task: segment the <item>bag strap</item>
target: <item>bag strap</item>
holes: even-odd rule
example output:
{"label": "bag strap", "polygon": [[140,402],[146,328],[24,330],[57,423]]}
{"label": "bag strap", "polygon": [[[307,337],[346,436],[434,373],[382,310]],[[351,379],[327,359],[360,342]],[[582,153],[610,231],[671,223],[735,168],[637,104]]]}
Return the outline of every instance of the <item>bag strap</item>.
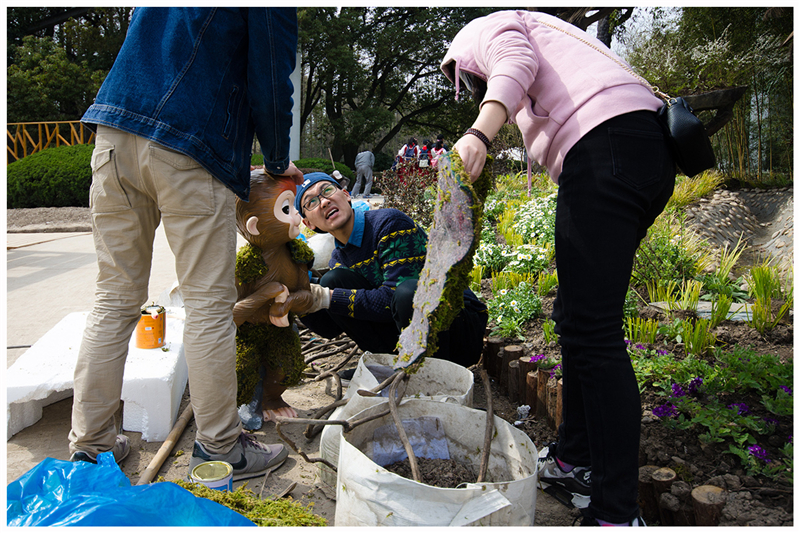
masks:
{"label": "bag strap", "polygon": [[537,20],[538,23],[571,36],[581,42],[615,62],[635,78],[642,84],[647,87],[657,96],[666,102],[670,102],[672,98],[655,87],[644,78],[638,74],[627,64],[621,61],[589,41],[570,32],[565,29],[541,20]]}

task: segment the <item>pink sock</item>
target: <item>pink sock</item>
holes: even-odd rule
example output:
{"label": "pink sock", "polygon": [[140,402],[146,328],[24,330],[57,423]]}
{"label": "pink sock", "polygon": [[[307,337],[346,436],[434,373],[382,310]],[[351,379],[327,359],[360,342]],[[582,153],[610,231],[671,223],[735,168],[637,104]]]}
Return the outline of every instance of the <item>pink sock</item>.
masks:
{"label": "pink sock", "polygon": [[565,472],[570,472],[574,467],[575,466],[565,463],[556,457],[556,459],[557,463],[561,469]]}

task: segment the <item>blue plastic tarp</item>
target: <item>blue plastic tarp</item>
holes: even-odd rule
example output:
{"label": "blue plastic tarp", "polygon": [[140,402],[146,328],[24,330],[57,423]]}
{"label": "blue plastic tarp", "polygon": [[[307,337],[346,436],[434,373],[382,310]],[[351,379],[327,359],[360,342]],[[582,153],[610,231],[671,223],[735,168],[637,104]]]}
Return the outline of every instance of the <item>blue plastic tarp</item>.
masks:
{"label": "blue plastic tarp", "polygon": [[114,461],[112,452],[98,454],[98,464],[64,461],[48,458],[7,486],[7,525],[12,526],[246,526],[256,526],[252,521],[222,505],[196,496],[176,484],[167,482],[133,487]]}

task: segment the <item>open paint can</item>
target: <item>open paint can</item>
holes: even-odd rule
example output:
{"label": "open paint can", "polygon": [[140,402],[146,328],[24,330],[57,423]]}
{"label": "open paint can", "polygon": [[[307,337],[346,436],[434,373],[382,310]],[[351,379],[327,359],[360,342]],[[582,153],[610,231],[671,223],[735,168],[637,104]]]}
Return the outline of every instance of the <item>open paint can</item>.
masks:
{"label": "open paint can", "polygon": [[151,305],[143,308],[141,312],[141,316],[136,328],[136,347],[140,349],[151,349],[165,346],[166,318],[165,307],[158,305]]}
{"label": "open paint can", "polygon": [[232,483],[233,467],[229,463],[221,461],[209,461],[197,465],[191,472],[190,478],[193,482],[202,484],[214,490],[225,490],[232,491]]}

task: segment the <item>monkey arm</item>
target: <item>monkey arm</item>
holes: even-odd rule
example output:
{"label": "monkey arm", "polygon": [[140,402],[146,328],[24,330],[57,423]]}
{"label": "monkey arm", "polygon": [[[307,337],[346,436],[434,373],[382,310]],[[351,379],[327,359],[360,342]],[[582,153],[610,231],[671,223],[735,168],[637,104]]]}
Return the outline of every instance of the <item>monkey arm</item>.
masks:
{"label": "monkey arm", "polygon": [[276,302],[271,305],[270,310],[270,315],[276,317],[283,316],[291,312],[299,314],[305,314],[311,309],[314,303],[314,297],[310,290],[299,290],[289,294],[285,302]]}
{"label": "monkey arm", "polygon": [[233,312],[234,321],[237,327],[244,323],[266,304],[270,301],[277,298],[289,290],[281,283],[273,281],[265,284],[257,289],[251,294],[241,298],[237,302],[234,307]]}

